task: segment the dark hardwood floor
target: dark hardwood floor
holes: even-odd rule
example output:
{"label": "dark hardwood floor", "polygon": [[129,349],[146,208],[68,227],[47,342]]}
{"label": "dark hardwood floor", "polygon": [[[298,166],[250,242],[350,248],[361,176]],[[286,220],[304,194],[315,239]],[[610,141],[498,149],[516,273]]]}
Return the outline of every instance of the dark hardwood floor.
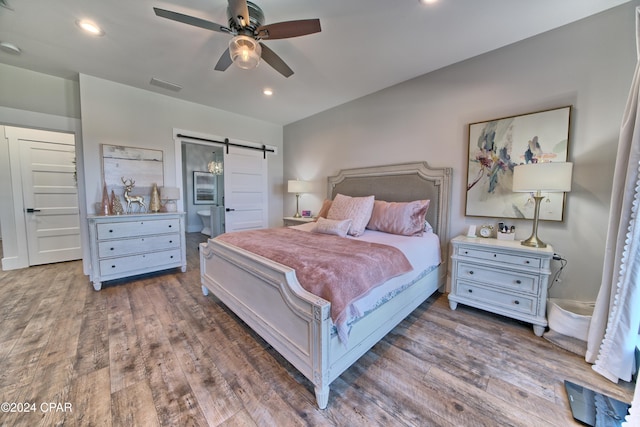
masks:
{"label": "dark hardwood floor", "polygon": [[318,410],[311,384],[213,297],[201,295],[197,246],[203,235],[188,234],[188,272],[171,271],[105,285],[101,292],[94,291],[79,261],[0,272],[0,394],[3,407],[0,416],[1,426],[208,426],[287,426],[291,425],[336,426],[562,426],[573,425],[562,382],[566,378],[629,402],[632,398],[633,384],[614,385],[593,372],[584,359],[535,336],[529,325],[463,306],[451,312],[445,295],[437,295],[428,300],[332,384],[327,410]]}

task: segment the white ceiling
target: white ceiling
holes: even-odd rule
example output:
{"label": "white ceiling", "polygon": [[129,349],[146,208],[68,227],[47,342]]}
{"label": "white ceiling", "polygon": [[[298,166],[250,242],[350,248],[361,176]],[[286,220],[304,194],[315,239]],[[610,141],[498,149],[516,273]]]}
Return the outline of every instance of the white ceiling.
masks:
{"label": "white ceiling", "polygon": [[[629,0],[438,0],[436,4],[424,5],[414,0],[255,0],[265,13],[265,24],[298,19],[320,18],[322,32],[292,39],[265,41],[296,73],[287,79],[264,63],[254,70],[241,70],[233,65],[223,73],[212,69],[227,46],[230,36],[157,17],[152,8],[159,7],[227,25],[226,0],[0,0],[11,8],[0,7],[0,42],[9,42],[20,47],[22,55],[0,52],[0,62],[74,80],[82,73],[283,125],[426,73],[569,23],[624,3]],[[74,21],[90,17],[106,31],[103,37],[89,36],[81,32]],[[152,77],[180,85],[184,88],[178,93],[149,85]],[[272,88],[275,94],[269,98],[261,94],[264,87]]]}

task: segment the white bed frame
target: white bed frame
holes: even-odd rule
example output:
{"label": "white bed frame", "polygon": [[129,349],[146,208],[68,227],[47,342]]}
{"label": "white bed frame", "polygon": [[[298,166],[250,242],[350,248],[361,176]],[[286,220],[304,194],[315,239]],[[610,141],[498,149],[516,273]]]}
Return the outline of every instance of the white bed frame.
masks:
{"label": "white bed frame", "polygon": [[354,196],[376,195],[376,199],[401,202],[422,199],[431,199],[427,219],[440,237],[443,263],[439,267],[387,302],[354,323],[351,329],[347,349],[333,331],[329,302],[304,290],[298,282],[294,270],[247,251],[214,239],[200,245],[202,291],[206,295],[211,292],[314,384],[317,403],[322,410],[328,405],[330,383],[342,373],[439,288],[443,289],[447,272],[446,263],[447,253],[451,168],[431,168],[424,162],[343,170],[328,179],[330,199],[338,193]]}

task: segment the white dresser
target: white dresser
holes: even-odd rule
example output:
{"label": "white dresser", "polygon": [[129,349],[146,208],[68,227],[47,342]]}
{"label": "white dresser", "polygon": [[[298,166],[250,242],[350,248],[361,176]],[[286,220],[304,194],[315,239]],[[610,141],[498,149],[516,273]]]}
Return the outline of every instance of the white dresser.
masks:
{"label": "white dresser", "polygon": [[554,253],[551,245],[541,249],[524,246],[518,241],[507,241],[488,238],[471,238],[459,236],[451,241],[453,248],[451,278],[451,291],[448,297],[451,309],[455,311],[458,303],[464,304],[533,324],[534,333],[538,336],[542,335],[547,325],[546,312],[547,291],[550,273],[550,262]]}
{"label": "white dresser", "polygon": [[184,221],[184,213],[159,213],[155,214],[131,214],[115,216],[88,216],[90,239],[91,265],[90,279],[95,289],[100,291],[102,282],[166,269],[181,267],[182,273],[186,271],[185,230]]}

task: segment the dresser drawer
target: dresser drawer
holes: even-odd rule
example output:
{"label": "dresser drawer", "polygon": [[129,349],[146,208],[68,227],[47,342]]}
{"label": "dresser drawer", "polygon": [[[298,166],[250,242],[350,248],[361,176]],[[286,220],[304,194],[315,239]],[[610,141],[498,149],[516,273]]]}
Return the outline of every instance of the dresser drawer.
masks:
{"label": "dresser drawer", "polygon": [[126,237],[139,236],[176,232],[180,232],[180,226],[179,219],[146,219],[128,222],[116,222],[101,224],[97,224],[97,236],[98,240],[110,239]]}
{"label": "dresser drawer", "polygon": [[122,273],[138,271],[142,273],[142,270],[154,267],[159,267],[166,266],[166,268],[171,268],[181,263],[181,249],[172,249],[174,250],[163,251],[101,260],[99,264],[100,266],[100,272],[102,276],[119,275]]}
{"label": "dresser drawer", "polygon": [[98,254],[100,259],[107,257],[112,257],[126,255],[177,248],[180,248],[180,236],[177,232],[172,234],[156,235],[119,240],[105,241],[98,242]]}
{"label": "dresser drawer", "polygon": [[497,270],[497,268],[464,262],[458,262],[456,268],[457,277],[460,279],[489,284],[502,287],[506,289],[519,291],[534,294],[538,294],[538,286],[539,280],[537,275],[529,275],[520,272]]}
{"label": "dresser drawer", "polygon": [[490,260],[505,264],[518,265],[536,268],[541,267],[541,259],[538,257],[528,256],[524,254],[509,254],[498,251],[479,249],[467,246],[463,247],[462,246],[457,248],[458,255],[466,257],[475,258],[483,260]]}
{"label": "dresser drawer", "polygon": [[462,298],[476,301],[497,307],[502,307],[518,313],[531,314],[535,314],[537,309],[536,303],[537,299],[534,297],[528,297],[519,295],[515,295],[494,290],[462,281],[457,284],[457,295]]}

